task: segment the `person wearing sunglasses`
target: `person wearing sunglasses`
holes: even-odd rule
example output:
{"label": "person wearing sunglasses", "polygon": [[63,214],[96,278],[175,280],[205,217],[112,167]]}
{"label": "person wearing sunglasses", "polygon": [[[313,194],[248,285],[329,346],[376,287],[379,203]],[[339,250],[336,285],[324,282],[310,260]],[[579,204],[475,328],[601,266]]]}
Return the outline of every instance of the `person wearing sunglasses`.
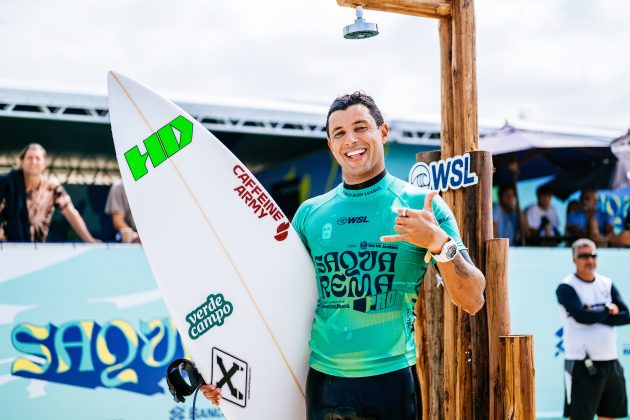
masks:
{"label": "person wearing sunglasses", "polygon": [[628,308],[611,279],[597,272],[597,247],[592,240],[583,238],[575,241],[572,245],[573,262],[576,269],[574,273],[564,278],[555,291],[560,305],[563,328],[565,359],[565,401],[564,416],[576,420],[592,420],[597,413],[599,420],[613,419],[627,416],[627,401],[624,374],[617,355],[617,337],[614,327],[630,323]]}

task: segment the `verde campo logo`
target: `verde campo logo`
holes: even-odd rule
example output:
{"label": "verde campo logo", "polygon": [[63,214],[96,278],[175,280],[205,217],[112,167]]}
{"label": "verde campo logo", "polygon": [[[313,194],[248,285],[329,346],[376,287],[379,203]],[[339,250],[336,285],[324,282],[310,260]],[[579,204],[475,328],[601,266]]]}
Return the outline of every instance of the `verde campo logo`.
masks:
{"label": "verde campo logo", "polygon": [[148,137],[143,142],[146,149],[146,153],[142,154],[138,146],[134,146],[124,154],[127,163],[135,180],[138,180],[148,173],[147,162],[149,158],[154,169],[172,156],[184,147],[192,142],[193,123],[182,116],[178,116],[170,122]]}
{"label": "verde campo logo", "polygon": [[222,294],[210,294],[205,302],[187,315],[186,319],[190,326],[189,331],[189,335],[191,339],[195,340],[215,326],[220,326],[224,323],[224,319],[233,313],[233,306],[230,302],[226,300]]}

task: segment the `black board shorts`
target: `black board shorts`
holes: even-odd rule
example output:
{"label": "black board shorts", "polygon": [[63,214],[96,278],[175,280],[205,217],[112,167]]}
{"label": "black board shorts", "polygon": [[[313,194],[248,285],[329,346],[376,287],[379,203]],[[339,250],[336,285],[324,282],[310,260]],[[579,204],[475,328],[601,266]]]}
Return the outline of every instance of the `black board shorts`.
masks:
{"label": "black board shorts", "polygon": [[627,416],[627,400],[625,382],[622,365],[617,360],[603,361],[593,361],[596,371],[594,375],[590,375],[583,360],[565,360],[565,399],[564,416],[569,417],[573,420],[592,420],[595,415],[603,417],[619,418]]}
{"label": "black board shorts", "polygon": [[322,373],[311,368],[308,374],[306,388],[306,398],[307,420],[416,420],[422,417],[422,405],[419,382],[414,366],[392,372],[380,375],[356,378],[339,377]]}

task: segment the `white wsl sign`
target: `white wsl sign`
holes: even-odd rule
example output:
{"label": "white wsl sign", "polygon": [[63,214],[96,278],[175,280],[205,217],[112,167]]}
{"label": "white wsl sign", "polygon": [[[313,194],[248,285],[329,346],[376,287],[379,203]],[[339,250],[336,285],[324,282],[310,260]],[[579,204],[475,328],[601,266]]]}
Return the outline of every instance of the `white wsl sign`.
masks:
{"label": "white wsl sign", "polygon": [[470,154],[467,153],[462,156],[457,156],[443,160],[432,162],[429,164],[422,162],[418,162],[411,168],[408,181],[412,184],[422,188],[439,191],[445,191],[449,189],[457,189],[474,185],[478,183],[478,178],[476,173],[470,171]]}

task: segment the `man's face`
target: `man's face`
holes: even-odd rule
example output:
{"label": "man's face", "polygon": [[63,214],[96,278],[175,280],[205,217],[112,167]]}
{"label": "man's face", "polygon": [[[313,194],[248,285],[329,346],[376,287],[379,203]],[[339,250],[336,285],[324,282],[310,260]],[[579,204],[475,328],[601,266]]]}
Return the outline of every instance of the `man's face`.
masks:
{"label": "man's face", "polygon": [[596,192],[592,191],[585,191],[581,196],[580,200],[582,205],[584,209],[589,210],[594,209],[597,203],[597,196]]}
{"label": "man's face", "polygon": [[31,176],[38,176],[42,174],[46,167],[45,156],[43,150],[36,148],[29,148],[24,157],[20,162],[20,167],[26,175]]}
{"label": "man's face", "polygon": [[367,107],[359,104],[351,106],[344,110],[339,110],[332,113],[329,118],[329,131],[328,146],[342,169],[344,181],[350,184],[357,184],[368,180],[382,172],[385,168],[384,157],[384,145],[388,138],[388,126],[384,123],[378,128]]}
{"label": "man's face", "polygon": [[516,200],[516,196],[515,191],[511,188],[509,188],[502,192],[502,193],[499,198],[500,204],[505,208],[515,208]]}
{"label": "man's face", "polygon": [[596,250],[587,245],[577,248],[577,252],[573,258],[573,261],[576,266],[576,272],[579,276],[584,278],[588,278],[592,277],[597,266],[596,257],[592,256],[596,254]]}
{"label": "man's face", "polygon": [[552,195],[550,194],[542,194],[538,195],[538,203],[539,207],[543,209],[547,209],[550,205],[552,197]]}

